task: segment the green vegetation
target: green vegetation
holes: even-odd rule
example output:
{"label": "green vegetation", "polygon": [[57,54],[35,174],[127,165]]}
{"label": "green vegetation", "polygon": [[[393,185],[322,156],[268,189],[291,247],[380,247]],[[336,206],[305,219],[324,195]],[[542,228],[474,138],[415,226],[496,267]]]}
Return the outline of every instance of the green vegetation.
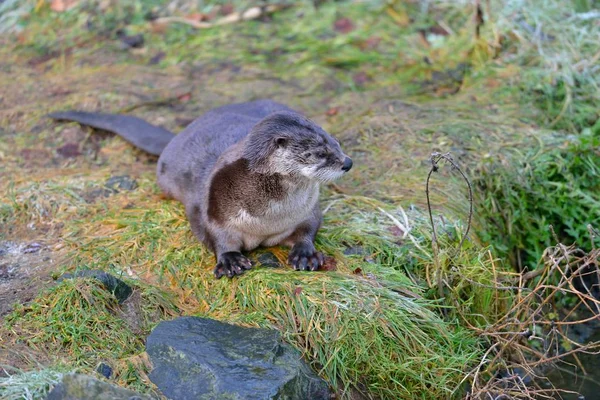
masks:
{"label": "green vegetation", "polygon": [[[183,23],[159,24],[154,17],[210,15],[218,1],[191,7],[189,2],[144,2],[83,2],[68,11],[52,12],[46,2],[1,3],[0,20],[20,27],[15,35],[0,38],[1,103],[9,106],[0,112],[0,162],[7,168],[0,174],[0,240],[46,240],[59,263],[54,275],[79,269],[101,269],[123,278],[136,289],[134,298],[123,306],[95,280],[83,279],[61,281],[6,317],[0,332],[0,348],[21,344],[34,355],[45,354],[43,367],[92,373],[99,361],[110,361],[118,384],[146,392],[154,390],[147,381],[143,339],[157,322],[178,315],[200,315],[245,325],[278,328],[288,342],[302,350],[308,362],[347,399],[356,390],[374,398],[461,398],[473,367],[490,362],[488,335],[476,336],[503,319],[521,298],[500,286],[514,284],[512,266],[536,266],[545,247],[555,244],[549,224],[564,243],[590,246],[587,224],[600,225],[599,82],[597,47],[600,26],[584,14],[596,12],[594,1],[545,0],[542,8],[519,1],[483,2],[484,25],[478,24],[473,2],[436,1],[428,2],[326,2],[316,9],[308,2],[275,13],[267,19],[197,30]],[[213,257],[191,234],[181,205],[161,198],[154,180],[154,161],[120,140],[70,124],[56,125],[42,118],[46,112],[71,108],[128,112],[177,131],[189,119],[214,106],[268,96],[305,111],[338,137],[357,164],[347,178],[323,190],[324,225],[317,238],[317,247],[332,258],[330,271],[308,274],[259,266],[235,281],[212,279]],[[458,249],[465,227],[468,207],[465,184],[446,166],[433,176],[431,198],[438,239],[434,245],[426,207],[425,183],[432,151],[450,151],[474,183],[476,221],[466,243]],[[16,396],[27,387],[45,389],[60,376],[29,372],[0,380],[0,396]],[[124,173],[137,180],[136,190],[106,194],[102,189],[107,178]],[[120,29],[145,37],[143,49],[125,49],[116,32]],[[269,249],[283,262],[288,250]],[[492,363],[483,376],[490,378],[498,364]],[[8,390],[5,382],[25,381]]]}
{"label": "green vegetation", "polygon": [[[200,315],[252,326],[277,327],[291,343],[302,350],[318,371],[344,393],[356,388],[352,382],[360,381],[362,389],[375,396],[392,397],[396,394],[425,393],[432,396],[447,397],[460,392],[461,369],[475,361],[481,351],[473,336],[452,322],[445,322],[434,312],[439,306],[421,297],[420,290],[396,267],[406,265],[407,247],[391,245],[391,235],[381,228],[391,226],[388,217],[377,210],[377,206],[388,208],[382,203],[339,198],[333,206],[318,242],[321,249],[336,258],[338,272],[319,273],[308,275],[287,269],[256,268],[237,280],[214,280],[211,265],[214,259],[190,234],[181,206],[173,202],[146,209],[143,205],[124,211],[118,208],[110,208],[103,213],[95,213],[91,219],[79,220],[73,238],[88,238],[87,242],[78,241],[77,264],[95,268],[110,263],[116,272],[124,266],[142,262],[143,272],[157,274],[161,283],[185,299],[186,314]],[[376,262],[364,262],[364,257],[343,257],[344,242],[358,247]],[[140,199],[148,198],[155,185],[145,180],[140,182]],[[282,249],[274,249],[275,254],[282,259],[286,257]],[[105,236],[104,232],[117,232],[118,241],[113,235]],[[426,366],[427,372],[415,368],[416,364]],[[369,280],[368,275],[377,276],[377,281]]]}
{"label": "green vegetation", "polygon": [[588,224],[597,228],[600,224],[600,137],[589,132],[569,141],[559,140],[548,148],[535,148],[523,153],[517,151],[496,162],[482,165],[477,180],[479,187],[481,210],[479,218],[486,223],[478,230],[484,241],[494,243],[497,251],[510,257],[512,264],[524,268],[534,269],[546,248],[555,244],[557,240],[568,245],[575,244],[588,251],[593,249]]}
{"label": "green vegetation", "polygon": [[[115,360],[114,368],[119,382],[123,384],[130,383],[134,388],[148,391],[146,387],[139,382],[141,371],[136,371],[137,366],[135,360],[144,350],[144,340],[156,323],[178,314],[171,298],[152,287],[139,287],[124,306],[119,306],[115,297],[97,279],[86,279],[68,279],[41,294],[33,303],[25,306],[19,305],[5,320],[5,326],[8,330],[7,339],[26,344],[34,353],[47,354],[62,354],[70,368],[77,367],[84,371],[93,371],[100,362],[108,360]],[[12,380],[21,379],[18,374]],[[132,369],[136,376],[131,379]]]}

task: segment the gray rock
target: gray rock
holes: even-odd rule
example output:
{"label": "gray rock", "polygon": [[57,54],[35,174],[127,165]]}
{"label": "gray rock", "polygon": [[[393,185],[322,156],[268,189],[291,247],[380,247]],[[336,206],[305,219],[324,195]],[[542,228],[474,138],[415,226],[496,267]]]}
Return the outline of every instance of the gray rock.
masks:
{"label": "gray rock", "polygon": [[282,265],[274,254],[270,252],[266,252],[261,254],[257,257],[257,259],[261,265],[261,266],[271,268],[277,268],[282,267]]}
{"label": "gray rock", "polygon": [[352,256],[353,255],[366,255],[367,253],[366,249],[364,247],[360,246],[351,246],[353,247],[348,247],[344,249],[343,254]]}
{"label": "gray rock", "polygon": [[121,175],[119,176],[114,176],[108,179],[105,184],[105,187],[115,193],[120,190],[124,190],[131,191],[137,188],[137,182],[133,179],[127,175]]}
{"label": "gray rock", "polygon": [[88,203],[93,203],[100,198],[106,198],[118,193],[123,190],[131,191],[136,189],[138,186],[137,181],[126,175],[112,176],[106,181],[103,187],[87,190],[81,193],[82,198]]}
{"label": "gray rock", "polygon": [[86,375],[78,374],[69,374],[63,376],[61,383],[54,387],[52,391],[47,395],[46,400],[150,400],[151,398],[123,388],[103,382]]}
{"label": "gray rock", "polygon": [[105,363],[101,363],[97,366],[96,371],[97,372],[106,378],[109,379],[111,378],[113,371],[111,367],[107,364]]}
{"label": "gray rock", "polygon": [[167,398],[176,400],[195,399],[254,399],[317,400],[330,398],[327,383],[315,375],[303,361],[299,352],[291,346],[282,342],[278,331],[273,330],[241,327],[208,319],[193,317],[184,317],[160,323],[147,339],[146,350],[154,367],[149,376]]}
{"label": "gray rock", "polygon": [[123,303],[133,293],[133,289],[123,281],[101,270],[83,270],[73,273],[68,273],[61,276],[58,280],[59,282],[65,279],[82,278],[93,277],[100,281],[106,288],[108,290],[115,296],[119,303]]}

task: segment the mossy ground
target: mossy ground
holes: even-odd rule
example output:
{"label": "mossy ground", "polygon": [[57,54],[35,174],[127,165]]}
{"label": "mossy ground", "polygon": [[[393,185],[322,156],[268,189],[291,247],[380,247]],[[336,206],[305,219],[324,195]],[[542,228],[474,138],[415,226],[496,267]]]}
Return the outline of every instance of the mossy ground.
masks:
{"label": "mossy ground", "polygon": [[[437,2],[428,11],[411,2],[326,3],[316,10],[308,3],[274,14],[269,21],[251,21],[199,31],[181,24],[159,26],[143,19],[155,7],[163,13],[165,1],[113,5],[101,12],[96,1],[63,13],[52,13],[45,4],[25,16],[21,33],[0,39],[0,106],[0,189],[5,195],[0,203],[0,239],[44,241],[63,262],[55,274],[78,269],[102,269],[122,277],[136,287],[139,321],[132,323],[124,307],[93,280],[65,281],[45,290],[33,303],[17,307],[0,330],[0,350],[19,344],[30,356],[18,367],[33,368],[37,361],[48,367],[92,371],[101,360],[114,365],[117,383],[145,391],[153,390],[145,374],[148,366],[143,354],[143,339],[156,322],[178,315],[200,315],[247,325],[279,328],[288,341],[303,350],[309,363],[346,398],[359,392],[377,398],[459,398],[463,393],[462,380],[482,355],[485,346],[467,328],[487,325],[504,313],[511,299],[510,293],[495,291],[493,283],[510,269],[481,238],[486,236],[473,233],[456,258],[455,249],[465,227],[468,207],[465,184],[444,168],[434,178],[431,198],[441,246],[438,256],[433,256],[424,189],[432,151],[450,152],[467,171],[479,171],[511,148],[534,149],[540,143],[552,143],[559,134],[539,126],[552,111],[523,106],[536,89],[520,78],[544,69],[511,59],[519,40],[507,35],[500,44],[496,37],[502,27],[489,21],[475,38],[474,8]],[[43,117],[48,112],[73,108],[112,112],[126,111],[177,132],[199,114],[220,104],[268,97],[300,109],[338,137],[356,165],[346,178],[324,189],[322,199],[326,220],[316,242],[321,250],[335,258],[336,270],[310,274],[260,267],[233,281],[213,279],[211,272],[215,259],[191,234],[181,204],[162,199],[154,180],[155,160],[119,139],[70,124],[56,124]],[[128,175],[138,181],[138,188],[103,197],[103,183],[113,175]],[[583,119],[579,109],[563,112],[560,119],[573,133],[598,123],[589,112]],[[114,30],[127,26],[128,33],[144,33],[145,44],[142,50],[121,50]],[[332,28],[341,18],[348,18],[355,27],[346,34]],[[553,95],[537,106],[556,108],[561,96]],[[486,211],[476,210],[477,227],[486,228]],[[430,36],[441,23],[451,34]],[[287,250],[275,248],[272,252],[284,262]],[[347,248],[361,249],[355,256],[343,253]],[[598,94],[583,95],[582,104]]]}

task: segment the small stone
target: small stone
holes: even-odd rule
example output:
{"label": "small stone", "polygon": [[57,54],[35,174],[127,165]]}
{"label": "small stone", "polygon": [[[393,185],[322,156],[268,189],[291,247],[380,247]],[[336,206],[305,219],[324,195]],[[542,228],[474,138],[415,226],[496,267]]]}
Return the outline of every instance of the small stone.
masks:
{"label": "small stone", "polygon": [[127,175],[122,175],[120,176],[113,176],[107,180],[104,186],[110,190],[117,192],[121,189],[124,190],[131,191],[137,188],[137,182],[133,179]]}
{"label": "small stone", "polygon": [[12,270],[13,268],[7,263],[2,263],[4,264],[0,264],[0,279],[7,279],[11,278],[12,274]]}
{"label": "small stone", "polygon": [[68,374],[63,376],[61,383],[55,386],[45,399],[48,400],[93,400],[100,399],[123,400],[131,400],[135,399],[144,400],[150,400],[150,397],[98,380],[90,376],[79,374]]}
{"label": "small stone", "polygon": [[40,243],[34,242],[25,246],[23,250],[22,251],[23,254],[37,253],[38,252],[41,250],[42,246]]}
{"label": "small stone", "polygon": [[116,191],[109,189],[105,188],[101,188],[99,189],[93,189],[82,193],[82,197],[87,203],[91,203],[95,202],[98,198],[102,197],[104,198],[108,197],[116,192]]}
{"label": "small stone", "polygon": [[177,117],[175,118],[175,122],[178,126],[182,127],[186,127],[191,124],[194,120],[196,118],[184,117]]}
{"label": "small stone", "polygon": [[65,279],[84,278],[92,277],[100,281],[116,298],[120,304],[130,297],[133,292],[133,289],[123,281],[101,270],[84,270],[73,273],[68,273],[61,276],[58,280],[59,283]]}
{"label": "small stone", "polygon": [[111,367],[108,365],[104,363],[100,363],[97,368],[96,371],[103,376],[108,379],[111,377],[113,371]]}
{"label": "small stone", "polygon": [[260,254],[257,258],[257,259],[261,265],[261,266],[271,268],[277,268],[282,267],[282,265],[274,254],[270,252],[266,252],[262,254]]}
{"label": "small stone", "polygon": [[150,65],[155,65],[157,64],[165,58],[166,54],[164,51],[160,51],[150,58],[149,62],[147,63]]}
{"label": "small stone", "polygon": [[368,255],[364,257],[364,261],[370,264],[374,264],[376,263],[373,257],[369,255]]}
{"label": "small stone", "polygon": [[120,39],[121,43],[121,47],[124,49],[131,48],[139,48],[143,47],[145,42],[143,34],[127,35],[124,30],[118,29],[115,35]]}
{"label": "small stone", "polygon": [[353,246],[345,249],[344,248],[343,254],[348,256],[349,255],[363,255],[367,254],[367,252],[363,246]]}

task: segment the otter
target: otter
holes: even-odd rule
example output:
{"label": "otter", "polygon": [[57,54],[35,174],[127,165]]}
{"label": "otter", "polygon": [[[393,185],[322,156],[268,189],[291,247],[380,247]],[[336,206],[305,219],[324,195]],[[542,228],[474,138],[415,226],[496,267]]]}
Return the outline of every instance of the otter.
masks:
{"label": "otter", "polygon": [[241,253],[262,246],[282,245],[291,247],[288,260],[295,270],[314,271],[324,264],[324,256],[315,249],[314,240],[323,220],[318,201],[320,184],[336,180],[351,169],[352,161],[341,149],[339,142],[314,122],[283,104],[264,99],[250,102],[231,104],[212,109],[199,117],[177,135],[132,116],[74,111],[59,112],[48,114],[52,119],[73,121],[115,133],[144,151],[159,156],[156,171],[158,184],[165,195],[183,203],[190,226],[196,237],[214,253],[217,261],[214,271],[215,278],[239,276],[252,267],[250,260]]}

